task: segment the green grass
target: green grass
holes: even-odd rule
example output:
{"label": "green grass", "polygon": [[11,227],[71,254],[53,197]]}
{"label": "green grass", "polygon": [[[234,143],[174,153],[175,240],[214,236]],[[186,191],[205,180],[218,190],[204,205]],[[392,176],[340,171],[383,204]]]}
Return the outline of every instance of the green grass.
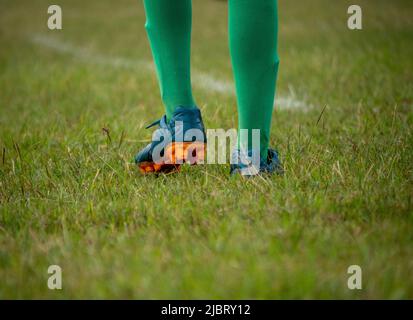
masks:
{"label": "green grass", "polygon": [[[393,298],[413,298],[413,136],[413,41],[412,1],[358,0],[363,9],[363,31],[347,30],[347,7],[354,2],[325,0],[299,1],[280,0],[280,71],[277,91],[280,96],[294,95],[312,106],[308,111],[279,109],[274,114],[271,143],[279,149],[286,169],[285,176],[246,180],[228,177],[229,165],[185,167],[179,175],[141,176],[131,162],[134,153],[150,139],[151,132],[143,127],[164,113],[155,75],[139,66],[115,66],[71,52],[61,52],[34,42],[33,37],[40,36],[87,50],[88,55],[150,61],[151,55],[144,28],[144,14],[141,1],[58,1],[63,9],[63,31],[50,31],[46,27],[48,1],[0,1],[0,298]],[[207,73],[223,81],[232,80],[227,41],[227,5],[225,1],[203,1],[194,1],[192,66],[199,72]],[[194,93],[209,128],[229,128],[237,126],[235,96],[205,90],[195,85]],[[47,267],[56,263],[63,268],[63,289],[52,291],[47,288]],[[361,265],[363,272],[363,289],[352,291],[347,288],[347,267],[353,264]],[[109,128],[110,139],[101,130]]]}

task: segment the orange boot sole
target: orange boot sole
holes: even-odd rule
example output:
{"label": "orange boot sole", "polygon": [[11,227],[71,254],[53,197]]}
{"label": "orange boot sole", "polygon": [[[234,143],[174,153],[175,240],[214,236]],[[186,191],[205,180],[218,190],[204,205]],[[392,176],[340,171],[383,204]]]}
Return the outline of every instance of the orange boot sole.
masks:
{"label": "orange boot sole", "polygon": [[165,149],[165,154],[164,156],[165,160],[163,163],[145,162],[140,163],[139,166],[140,171],[144,174],[153,173],[170,173],[174,172],[179,171],[181,164],[187,163],[191,165],[202,164],[204,163],[206,151],[206,143],[202,142],[171,142]]}

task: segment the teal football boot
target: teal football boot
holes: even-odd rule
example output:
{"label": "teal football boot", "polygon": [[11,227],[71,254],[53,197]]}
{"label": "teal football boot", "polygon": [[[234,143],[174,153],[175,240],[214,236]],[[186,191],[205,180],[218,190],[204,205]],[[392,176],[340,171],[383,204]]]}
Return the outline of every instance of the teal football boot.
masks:
{"label": "teal football boot", "polygon": [[160,119],[156,121],[145,128],[150,128],[156,125],[160,126],[154,133],[152,137],[152,141],[135,156],[135,162],[142,173],[161,172],[167,173],[179,170],[181,164],[185,163],[194,164],[199,164],[204,162],[206,151],[206,135],[200,110],[196,108],[177,107],[170,120],[168,121],[165,115]]}
{"label": "teal football boot", "polygon": [[251,177],[260,174],[270,174],[275,173],[281,175],[284,173],[283,168],[279,159],[278,152],[273,149],[268,149],[268,153],[267,158],[263,159],[256,159],[259,161],[254,161],[253,154],[252,150],[248,150],[248,157],[244,151],[244,153],[238,149],[233,152],[231,159],[230,172],[231,176],[232,175],[240,174],[246,177]]}

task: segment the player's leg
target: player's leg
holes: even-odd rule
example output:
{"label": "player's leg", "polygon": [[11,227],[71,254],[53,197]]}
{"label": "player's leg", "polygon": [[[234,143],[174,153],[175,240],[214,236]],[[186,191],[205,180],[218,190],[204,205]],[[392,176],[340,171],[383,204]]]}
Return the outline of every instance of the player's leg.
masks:
{"label": "player's leg", "polygon": [[230,49],[236,88],[238,111],[238,120],[239,129],[248,129],[248,141],[240,134],[238,140],[239,148],[252,151],[252,140],[251,135],[252,129],[260,129],[260,154],[261,160],[267,160],[271,121],[274,101],[275,89],[279,61],[277,53],[277,35],[278,31],[277,10],[277,0],[229,0],[229,27]]}
{"label": "player's leg", "polygon": [[160,120],[155,122],[160,128],[156,130],[151,143],[137,153],[135,160],[142,172],[163,172],[177,169],[181,163],[188,162],[192,164],[202,162],[204,158],[206,137],[200,110],[196,107],[192,95],[190,73],[190,52],[192,11],[191,0],[145,0],[144,3],[147,20],[146,27],[160,85],[162,99],[165,105],[166,113]]}
{"label": "player's leg", "polygon": [[189,108],[195,108],[194,100],[192,95],[190,73],[190,49],[191,37],[192,9],[191,0],[181,0],[177,1],[165,0],[145,0],[144,4],[146,15],[146,28],[154,60],[159,81],[162,99],[165,105],[167,118],[170,119],[173,113],[178,106]]}

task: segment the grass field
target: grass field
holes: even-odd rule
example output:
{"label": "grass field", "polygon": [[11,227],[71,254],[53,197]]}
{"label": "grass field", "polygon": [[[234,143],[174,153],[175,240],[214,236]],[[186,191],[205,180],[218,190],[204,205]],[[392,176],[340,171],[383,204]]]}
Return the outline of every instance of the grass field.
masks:
{"label": "grass field", "polygon": [[[347,27],[347,7],[355,1],[279,1],[280,24],[279,51],[281,60],[277,92],[278,97],[272,130],[272,145],[279,149],[286,171],[286,175],[246,180],[228,175],[229,165],[185,166],[179,175],[141,176],[132,162],[133,154],[150,139],[151,132],[143,127],[163,115],[163,110],[144,27],[145,19],[141,0],[58,1],[63,10],[63,30],[47,30],[47,1],[0,0],[0,298],[356,298],[413,298],[413,58],[413,5],[411,1],[357,0],[363,9],[363,31],[350,31]],[[225,1],[194,0],[192,60],[194,93],[209,128],[236,128],[236,108],[227,40],[227,5]],[[355,263],[363,270],[363,290],[347,289],[347,267]],[[49,290],[47,268],[54,263],[62,267],[63,290]]]}

